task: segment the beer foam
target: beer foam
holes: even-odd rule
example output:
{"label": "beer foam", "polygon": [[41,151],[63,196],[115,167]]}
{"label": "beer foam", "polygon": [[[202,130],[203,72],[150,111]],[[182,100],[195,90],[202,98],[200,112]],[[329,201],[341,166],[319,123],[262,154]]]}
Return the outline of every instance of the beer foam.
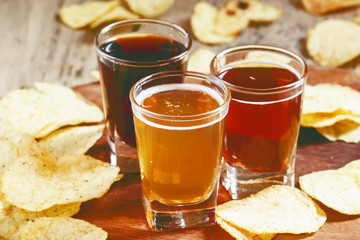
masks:
{"label": "beer foam", "polygon": [[[217,101],[220,106],[224,103],[224,99],[214,90],[208,87],[202,85],[189,83],[182,83],[178,84],[167,84],[149,88],[141,92],[135,99],[136,103],[141,106],[145,99],[155,94],[167,91],[180,90],[195,91],[206,92],[210,96]],[[167,126],[151,122],[151,121],[147,120],[140,116],[142,114],[136,114],[135,112],[136,117],[147,124],[154,127],[166,129],[171,130],[188,130],[200,128],[212,125],[222,120],[226,115],[226,114],[211,122],[205,124],[194,126],[181,127]]]}

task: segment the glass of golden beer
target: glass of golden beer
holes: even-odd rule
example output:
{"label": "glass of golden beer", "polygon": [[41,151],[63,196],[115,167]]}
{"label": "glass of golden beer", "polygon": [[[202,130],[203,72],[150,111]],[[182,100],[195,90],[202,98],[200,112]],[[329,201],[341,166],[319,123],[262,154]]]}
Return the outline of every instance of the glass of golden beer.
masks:
{"label": "glass of golden beer", "polygon": [[201,226],[207,226],[215,224],[215,211],[219,179],[222,161],[222,149],[224,125],[230,99],[230,92],[224,83],[218,78],[204,74],[186,71],[168,71],[151,75],[142,79],[135,84],[129,93],[132,107],[143,192],[143,203],[148,223],[151,229],[156,230],[174,229]]}

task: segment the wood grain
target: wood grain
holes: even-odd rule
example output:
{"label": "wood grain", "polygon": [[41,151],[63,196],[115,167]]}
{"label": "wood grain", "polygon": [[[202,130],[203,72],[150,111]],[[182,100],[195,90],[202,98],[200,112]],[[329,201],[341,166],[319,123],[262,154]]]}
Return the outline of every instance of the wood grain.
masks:
{"label": "wood grain", "polygon": [[[185,239],[234,239],[217,225],[213,227],[192,229],[179,231],[159,232],[152,232],[147,225],[141,200],[141,181],[138,173],[126,173],[123,179],[113,185],[109,192],[102,197],[82,204],[81,211],[75,217],[83,219],[100,226],[109,233],[109,240],[122,239],[162,239],[166,240]],[[330,142],[324,138],[312,128],[301,128],[298,145],[295,170],[297,187],[299,176],[315,171],[338,168],[355,159],[360,159],[360,144],[352,144],[341,142]],[[328,219],[324,226],[316,233],[295,235],[289,234],[277,234],[276,240],[290,239],[343,240],[352,240],[359,239],[360,233],[360,216],[348,216],[334,211],[319,203],[326,212]],[[349,85],[360,91],[360,77],[351,70],[324,68],[310,66],[308,82],[312,84],[323,82],[335,82],[344,85]],[[93,100],[96,104],[101,105],[101,96],[99,83],[93,83],[74,87],[79,93]],[[108,161],[108,150],[104,136],[88,153],[104,161]],[[229,194],[220,185],[218,200],[219,204],[230,200]]]}
{"label": "wood grain", "polygon": [[[67,5],[84,2],[90,0],[53,0],[49,1],[39,0],[0,0],[0,77],[1,81],[0,98],[9,91],[17,88],[30,87],[34,82],[41,81],[56,83],[68,86],[75,86],[92,82],[93,78],[89,75],[91,71],[97,68],[96,57],[93,41],[95,35],[99,29],[91,31],[87,29],[73,30],[61,23],[57,14],[60,8]],[[213,51],[218,52],[233,46],[248,44],[262,44],[278,46],[292,51],[304,57],[309,64],[313,63],[305,48],[305,40],[307,30],[321,20],[329,18],[338,18],[350,20],[360,12],[360,8],[351,8],[321,16],[311,14],[305,11],[299,0],[266,0],[266,3],[283,8],[283,16],[277,21],[269,24],[259,23],[252,23],[248,28],[244,29],[234,42],[221,45],[206,45],[194,40],[191,52],[199,48],[207,48]],[[173,22],[181,26],[193,36],[190,25],[190,18],[193,7],[199,0],[177,0],[168,12],[157,18]],[[345,67],[357,70],[360,74],[358,59]],[[206,0],[212,4],[218,7],[228,0]]]}

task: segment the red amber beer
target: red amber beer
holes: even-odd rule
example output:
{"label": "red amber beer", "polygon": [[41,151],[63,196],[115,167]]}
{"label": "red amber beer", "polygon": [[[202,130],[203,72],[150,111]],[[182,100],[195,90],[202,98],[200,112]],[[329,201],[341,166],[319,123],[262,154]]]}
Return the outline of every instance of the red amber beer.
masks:
{"label": "red amber beer", "polygon": [[[222,149],[224,125],[230,98],[229,91],[221,81],[210,76],[197,73],[177,71],[155,74],[145,78],[135,85],[130,94],[133,108],[134,122],[141,175],[145,207],[150,227],[156,229],[179,228],[180,219],[184,219],[187,227],[198,225],[210,225],[214,223],[214,219],[208,217],[214,215],[218,185],[222,160]],[[190,218],[192,213],[204,219],[195,223]],[[170,211],[164,219],[167,211]],[[162,216],[158,218],[160,211]]]}
{"label": "red amber beer", "polygon": [[212,63],[212,72],[226,83],[231,90],[232,98],[227,119],[223,157],[227,161],[223,176],[223,184],[234,198],[239,198],[255,192],[264,187],[274,184],[281,184],[294,185],[294,171],[295,155],[300,123],[303,89],[307,73],[306,64],[301,58],[288,51],[277,48],[262,46],[245,46],[224,51],[215,57]]}

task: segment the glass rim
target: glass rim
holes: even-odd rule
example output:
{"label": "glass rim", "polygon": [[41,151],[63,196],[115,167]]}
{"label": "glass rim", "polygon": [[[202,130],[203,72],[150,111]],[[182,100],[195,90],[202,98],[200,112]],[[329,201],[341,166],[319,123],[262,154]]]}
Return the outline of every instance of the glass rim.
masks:
{"label": "glass rim", "polygon": [[248,94],[259,95],[276,94],[285,92],[290,91],[304,84],[308,75],[308,67],[304,59],[298,55],[288,50],[278,47],[266,45],[243,45],[245,46],[240,46],[227,49],[217,54],[212,60],[210,64],[210,70],[213,75],[220,79],[218,72],[215,69],[215,63],[221,58],[225,56],[239,51],[246,50],[257,50],[261,51],[262,50],[275,52],[283,54],[288,56],[294,59],[301,64],[302,68],[302,72],[301,72],[298,80],[292,83],[282,86],[271,88],[262,89],[246,87],[239,86],[225,81],[223,80],[230,90],[244,93]]}
{"label": "glass rim", "polygon": [[[165,71],[152,74],[140,79],[130,90],[130,99],[132,106],[136,108],[141,110],[141,114],[143,114],[149,117],[154,118],[165,121],[186,122],[197,121],[211,117],[221,112],[228,107],[231,97],[231,93],[229,89],[225,83],[216,77],[211,75],[193,71],[179,70],[172,70],[170,71]],[[224,100],[218,107],[210,111],[204,113],[188,115],[184,116],[177,116],[165,114],[162,114],[150,111],[142,107],[135,99],[134,93],[136,89],[149,82],[159,79],[167,77],[175,77],[178,76],[185,76],[201,78],[202,79],[215,84],[221,88],[225,92],[225,96],[220,98]],[[179,84],[184,84],[183,82]]]}
{"label": "glass rim", "polygon": [[[153,19],[133,19],[131,20],[122,20],[108,25],[101,29],[96,35],[94,39],[95,48],[97,53],[103,57],[109,60],[130,66],[136,66],[151,67],[165,65],[170,61],[181,59],[189,52],[192,45],[192,40],[188,32],[187,32],[181,27],[173,23],[161,20]],[[172,28],[180,32],[184,35],[188,42],[187,47],[186,45],[184,51],[177,55],[170,58],[154,61],[135,61],[123,59],[111,56],[100,49],[101,44],[103,44],[99,42],[100,35],[101,36],[110,30],[122,26],[140,24],[142,23],[153,24],[158,24]]]}

